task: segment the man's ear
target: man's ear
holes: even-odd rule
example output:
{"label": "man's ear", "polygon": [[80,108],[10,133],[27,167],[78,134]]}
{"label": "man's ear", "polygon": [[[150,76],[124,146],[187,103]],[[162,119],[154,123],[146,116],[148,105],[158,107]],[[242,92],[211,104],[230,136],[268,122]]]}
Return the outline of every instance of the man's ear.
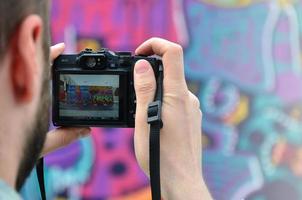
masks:
{"label": "man's ear", "polygon": [[15,32],[12,38],[10,45],[11,62],[10,63],[10,76],[11,78],[13,91],[16,102],[21,103],[28,103],[33,99],[37,85],[36,85],[39,81],[39,74],[41,74],[40,58],[41,54],[41,42],[43,23],[41,18],[37,15],[28,15],[22,22],[18,27]]}

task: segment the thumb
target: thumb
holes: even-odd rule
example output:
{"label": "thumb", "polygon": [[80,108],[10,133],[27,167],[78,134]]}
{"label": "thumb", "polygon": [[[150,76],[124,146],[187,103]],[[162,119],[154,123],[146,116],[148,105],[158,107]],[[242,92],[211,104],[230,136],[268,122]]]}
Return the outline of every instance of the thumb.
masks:
{"label": "thumb", "polygon": [[134,83],[136,95],[137,103],[136,107],[135,128],[135,133],[134,137],[135,145],[135,151],[137,159],[140,164],[143,168],[147,168],[146,158],[146,152],[149,145],[148,140],[149,130],[149,126],[147,122],[147,112],[148,106],[154,99],[156,88],[156,83],[154,73],[152,68],[149,62],[145,60],[139,60],[136,64],[134,70]]}
{"label": "thumb", "polygon": [[[145,60],[139,60],[136,64],[134,68],[134,84],[136,95],[137,102],[137,106],[138,110],[147,108],[149,103],[153,101],[156,89],[156,83],[155,79],[154,72],[149,62]],[[144,110],[145,113],[147,113],[147,110]]]}

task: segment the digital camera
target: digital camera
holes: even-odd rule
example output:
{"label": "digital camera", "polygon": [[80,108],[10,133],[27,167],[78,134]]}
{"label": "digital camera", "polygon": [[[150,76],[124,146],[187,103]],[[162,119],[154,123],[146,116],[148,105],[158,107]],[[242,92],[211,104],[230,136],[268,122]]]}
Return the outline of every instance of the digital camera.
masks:
{"label": "digital camera", "polygon": [[134,56],[129,52],[115,52],[104,49],[97,52],[87,49],[78,54],[61,55],[54,61],[52,71],[53,81],[52,85],[53,99],[52,105],[53,107],[53,124],[56,126],[92,126],[115,127],[134,127],[136,103],[136,98],[133,79],[133,71],[135,63],[141,59],[147,60],[151,65],[157,78],[160,69],[162,71],[162,60],[156,57]]}

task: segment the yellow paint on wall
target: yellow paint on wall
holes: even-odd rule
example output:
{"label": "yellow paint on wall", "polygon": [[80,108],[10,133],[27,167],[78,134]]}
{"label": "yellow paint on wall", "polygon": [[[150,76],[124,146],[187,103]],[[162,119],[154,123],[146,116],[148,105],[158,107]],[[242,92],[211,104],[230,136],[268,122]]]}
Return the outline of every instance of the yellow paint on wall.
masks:
{"label": "yellow paint on wall", "polygon": [[225,1],[223,2],[220,0],[199,0],[202,2],[207,4],[212,5],[223,8],[240,8],[249,6],[253,4],[267,1],[268,2],[270,0],[237,0],[226,2]]}
{"label": "yellow paint on wall", "polygon": [[224,118],[224,121],[229,124],[236,125],[240,124],[241,122],[247,118],[249,111],[249,101],[248,97],[244,96],[241,96],[240,99],[240,101],[236,109],[233,113],[228,116]]}

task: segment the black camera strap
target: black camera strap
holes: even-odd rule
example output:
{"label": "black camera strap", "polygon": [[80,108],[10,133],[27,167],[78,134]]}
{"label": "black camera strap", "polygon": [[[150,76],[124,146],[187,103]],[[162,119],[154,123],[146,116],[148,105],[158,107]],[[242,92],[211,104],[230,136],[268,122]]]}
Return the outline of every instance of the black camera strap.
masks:
{"label": "black camera strap", "polygon": [[[150,180],[151,188],[152,200],[161,200],[161,193],[160,170],[160,130],[163,126],[161,118],[162,105],[163,95],[163,67],[164,66],[160,65],[157,80],[157,88],[154,100],[154,102],[150,103],[148,107],[148,124],[150,124],[149,148],[149,158]],[[44,161],[42,157],[38,162],[36,168],[38,179],[40,190],[42,200],[46,200],[46,196],[44,180]]]}
{"label": "black camera strap", "polygon": [[161,64],[159,68],[159,73],[157,79],[157,88],[155,96],[154,102],[150,103],[148,109],[148,124],[150,124],[149,148],[149,160],[150,180],[151,188],[152,200],[161,200],[161,193],[160,170],[160,130],[163,126],[161,118],[162,105],[163,95],[163,68]]}
{"label": "black camera strap", "polygon": [[40,158],[37,163],[36,169],[39,185],[40,189],[41,197],[42,200],[46,200],[45,184],[44,183],[44,159],[42,158]]}

